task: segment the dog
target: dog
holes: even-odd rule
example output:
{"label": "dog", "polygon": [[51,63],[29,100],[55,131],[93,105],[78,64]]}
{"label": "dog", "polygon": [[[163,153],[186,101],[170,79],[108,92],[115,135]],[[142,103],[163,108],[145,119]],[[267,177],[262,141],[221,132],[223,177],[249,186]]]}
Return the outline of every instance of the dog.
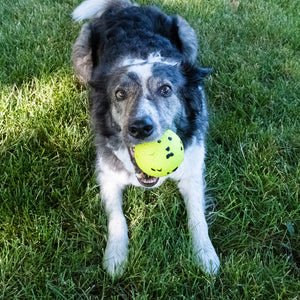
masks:
{"label": "dog", "polygon": [[[167,178],[177,181],[187,209],[189,229],[191,233],[196,263],[207,273],[215,275],[219,268],[220,262],[208,234],[208,227],[205,217],[205,183],[204,178],[205,138],[208,125],[208,116],[204,88],[204,78],[210,73],[210,69],[195,67],[197,52],[197,36],[186,20],[179,16],[169,16],[156,7],[141,7],[126,0],[85,0],[73,11],[73,20],[78,21],[89,19],[83,26],[72,50],[72,61],[75,72],[80,82],[89,85],[90,111],[91,123],[95,139],[97,180],[100,186],[102,200],[108,219],[108,239],[103,260],[103,266],[111,276],[122,276],[127,260],[129,238],[126,221],[122,209],[122,192],[127,185],[149,188],[159,187]],[[134,146],[159,139],[167,129],[174,131],[182,140],[185,150],[183,162],[176,171],[165,177],[152,177],[144,173],[136,164],[134,154]]]}

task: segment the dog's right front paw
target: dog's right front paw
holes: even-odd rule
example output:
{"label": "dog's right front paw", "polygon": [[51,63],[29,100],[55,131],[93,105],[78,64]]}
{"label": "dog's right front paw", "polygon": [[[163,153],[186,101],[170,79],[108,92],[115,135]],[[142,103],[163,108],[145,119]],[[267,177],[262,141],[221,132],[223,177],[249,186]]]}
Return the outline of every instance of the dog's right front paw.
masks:
{"label": "dog's right front paw", "polygon": [[195,251],[196,253],[196,261],[202,268],[205,272],[213,276],[216,276],[218,271],[220,267],[220,261],[216,253],[214,248],[211,243],[206,247],[202,247],[202,248]]}
{"label": "dog's right front paw", "polygon": [[110,275],[111,277],[116,278],[120,277],[123,275],[125,267],[127,260],[127,246],[121,246],[120,243],[114,242],[110,243],[108,243],[105,252],[103,261],[103,265],[104,267]]}

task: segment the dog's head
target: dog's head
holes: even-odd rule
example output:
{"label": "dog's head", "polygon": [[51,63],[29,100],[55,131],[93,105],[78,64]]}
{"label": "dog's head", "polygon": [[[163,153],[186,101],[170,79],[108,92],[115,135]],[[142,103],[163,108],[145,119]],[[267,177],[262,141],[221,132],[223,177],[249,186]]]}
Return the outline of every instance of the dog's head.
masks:
{"label": "dog's head", "polygon": [[152,56],[147,61],[128,59],[124,60],[117,68],[112,68],[107,72],[99,69],[99,72],[95,72],[91,81],[91,112],[96,135],[107,145],[116,150],[126,147],[129,151],[139,179],[144,186],[151,186],[159,180],[149,178],[136,166],[134,158],[134,146],[145,142],[149,142],[159,139],[168,128],[178,134],[187,148],[195,137],[204,136],[207,124],[207,120],[204,94],[202,90],[203,78],[208,74],[209,70],[197,68],[187,63],[164,60],[159,57]]}
{"label": "dog's head", "polygon": [[[84,82],[89,82],[91,87],[90,97],[92,122],[98,143],[115,151],[121,148],[128,148],[134,164],[134,146],[159,139],[168,128],[178,134],[186,148],[194,138],[203,138],[207,125],[207,119],[204,93],[202,87],[204,77],[209,73],[209,69],[199,69],[193,65],[197,52],[197,39],[194,31],[185,20],[178,16],[170,17],[155,8],[140,9],[136,7],[124,8],[111,6],[111,9],[106,11],[92,22],[83,26],[81,33],[74,46],[72,56],[74,67],[80,80]],[[155,182],[147,177],[142,183],[149,182]],[[136,168],[136,174],[140,171]]]}
{"label": "dog's head", "polygon": [[118,139],[118,145],[122,144],[131,147],[141,143],[154,141],[160,138],[168,128],[178,133],[184,142],[185,147],[188,142],[189,138],[195,134],[195,130],[199,128],[199,122],[203,111],[203,121],[205,121],[204,103],[203,94],[200,89],[204,78],[209,70],[196,68],[189,64],[170,60],[165,60],[158,55],[151,55],[148,60],[132,59],[124,59],[117,68],[111,68],[107,73],[99,68],[99,72],[95,72],[90,83],[92,87],[91,95],[92,111],[97,130],[105,137],[113,137]]}

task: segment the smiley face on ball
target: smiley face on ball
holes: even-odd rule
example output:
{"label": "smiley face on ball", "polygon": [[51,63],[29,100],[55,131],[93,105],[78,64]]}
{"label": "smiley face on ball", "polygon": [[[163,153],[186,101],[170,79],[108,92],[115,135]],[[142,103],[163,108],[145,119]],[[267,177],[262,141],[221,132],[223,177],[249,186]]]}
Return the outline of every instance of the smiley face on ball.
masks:
{"label": "smiley face on ball", "polygon": [[162,137],[158,140],[153,142],[141,144],[135,147],[135,157],[137,164],[142,171],[151,176],[156,177],[163,177],[175,172],[182,162],[184,154],[184,148],[181,140],[179,136],[171,130],[167,130]]}

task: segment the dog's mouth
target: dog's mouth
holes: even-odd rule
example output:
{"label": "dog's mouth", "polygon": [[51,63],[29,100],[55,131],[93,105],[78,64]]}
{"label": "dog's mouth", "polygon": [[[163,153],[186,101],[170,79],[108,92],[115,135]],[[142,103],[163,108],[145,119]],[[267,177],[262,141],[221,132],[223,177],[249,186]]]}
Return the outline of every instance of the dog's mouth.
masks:
{"label": "dog's mouth", "polygon": [[159,180],[159,178],[148,175],[141,170],[138,166],[135,159],[135,149],[134,147],[130,147],[129,150],[130,157],[133,164],[135,168],[135,173],[138,180],[144,187],[152,187],[157,184],[157,183]]}

